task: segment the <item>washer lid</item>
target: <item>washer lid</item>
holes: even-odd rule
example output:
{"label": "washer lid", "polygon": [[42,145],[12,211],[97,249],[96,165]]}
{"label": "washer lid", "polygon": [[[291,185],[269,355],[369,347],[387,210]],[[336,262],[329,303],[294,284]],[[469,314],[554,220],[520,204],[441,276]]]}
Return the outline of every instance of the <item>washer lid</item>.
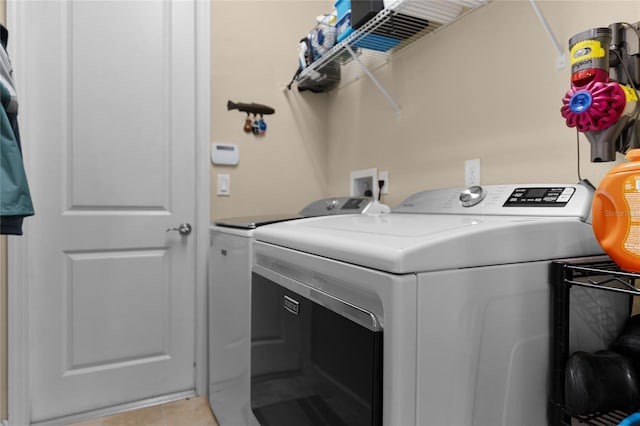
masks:
{"label": "washer lid", "polygon": [[380,215],[353,215],[311,218],[279,223],[257,229],[254,234],[256,240],[357,265],[398,274],[552,259],[599,254],[603,252],[595,239],[590,225],[576,218],[563,217],[489,216],[391,213]]}
{"label": "washer lid", "polygon": [[260,215],[239,217],[223,218],[212,223],[217,226],[241,229],[255,229],[260,226],[305,217],[309,217],[331,215],[338,215],[360,213],[365,213],[370,209],[373,203],[371,197],[335,197],[315,200],[306,206],[297,214]]}

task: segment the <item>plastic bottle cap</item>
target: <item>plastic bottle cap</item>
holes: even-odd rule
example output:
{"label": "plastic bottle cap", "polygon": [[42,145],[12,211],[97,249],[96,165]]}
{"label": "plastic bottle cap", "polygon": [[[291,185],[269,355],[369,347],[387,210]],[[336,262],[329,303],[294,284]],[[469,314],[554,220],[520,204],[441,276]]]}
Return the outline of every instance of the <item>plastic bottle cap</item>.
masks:
{"label": "plastic bottle cap", "polygon": [[633,149],[631,150],[630,150],[626,153],[625,158],[631,161],[640,161],[640,149]]}
{"label": "plastic bottle cap", "polygon": [[585,111],[589,109],[592,103],[592,95],[586,91],[582,90],[575,93],[570,99],[569,106],[572,112],[576,113],[580,113]]}

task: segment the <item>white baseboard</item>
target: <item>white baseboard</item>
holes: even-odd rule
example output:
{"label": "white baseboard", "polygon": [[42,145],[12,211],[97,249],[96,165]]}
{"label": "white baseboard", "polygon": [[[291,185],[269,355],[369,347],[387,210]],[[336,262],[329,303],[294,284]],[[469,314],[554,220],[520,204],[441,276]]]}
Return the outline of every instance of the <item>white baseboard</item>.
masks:
{"label": "white baseboard", "polygon": [[[60,418],[39,422],[32,423],[31,426],[62,426],[80,422],[96,418],[108,416],[137,409],[149,407],[196,396],[195,390],[191,390],[148,399],[92,411]],[[10,426],[8,425],[0,424],[0,426]]]}

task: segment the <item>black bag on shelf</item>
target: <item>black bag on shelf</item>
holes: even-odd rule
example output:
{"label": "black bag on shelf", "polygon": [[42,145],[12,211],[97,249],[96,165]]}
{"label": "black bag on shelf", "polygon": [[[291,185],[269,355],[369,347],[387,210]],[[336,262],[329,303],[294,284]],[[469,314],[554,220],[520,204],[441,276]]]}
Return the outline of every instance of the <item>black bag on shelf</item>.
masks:
{"label": "black bag on shelf", "polygon": [[351,0],[351,24],[352,28],[357,29],[361,27],[376,15],[380,11],[384,8],[384,4],[383,0]]}
{"label": "black bag on shelf", "polygon": [[341,76],[340,64],[335,62],[330,62],[316,70],[312,70],[308,76],[298,82],[298,90],[301,91],[309,90],[315,93],[327,92],[338,86],[340,82]]}
{"label": "black bag on shelf", "polygon": [[317,54],[314,49],[310,37],[306,37],[300,40],[299,65],[291,81],[287,86],[289,91],[294,81],[298,82],[297,87],[300,92],[308,90],[317,93],[327,92],[333,89],[339,85],[341,78],[341,71],[339,63],[331,61],[321,67],[310,71],[304,78],[300,78],[300,74],[318,58]]}
{"label": "black bag on shelf", "polygon": [[570,355],[567,361],[565,372],[565,413],[571,416],[601,413],[617,410],[631,411],[640,407],[639,376],[633,363],[626,357],[618,353],[607,350],[601,350],[594,353],[578,351]]}
{"label": "black bag on shelf", "polygon": [[640,315],[634,315],[628,319],[619,336],[610,344],[609,349],[613,351],[624,355],[632,361],[635,365],[637,370],[640,371]]}

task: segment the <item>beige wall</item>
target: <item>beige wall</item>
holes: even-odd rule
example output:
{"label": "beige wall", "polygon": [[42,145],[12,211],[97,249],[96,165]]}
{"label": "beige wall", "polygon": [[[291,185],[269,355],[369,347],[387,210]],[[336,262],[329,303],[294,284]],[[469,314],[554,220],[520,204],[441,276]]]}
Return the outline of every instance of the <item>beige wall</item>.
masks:
{"label": "beige wall", "polygon": [[7,291],[7,249],[6,236],[0,236],[0,419],[7,419],[7,368]]}
{"label": "beige wall", "polygon": [[6,255],[7,251],[6,236],[0,237],[0,419],[7,419],[7,371],[7,320],[7,257]]}
{"label": "beige wall", "polygon": [[[569,87],[570,67],[556,69],[557,54],[529,2],[525,0],[495,1],[419,42],[394,57],[391,63],[374,73],[403,109],[398,119],[387,102],[368,79],[362,79],[330,95],[327,170],[329,193],[341,193],[349,190],[349,171],[372,167],[390,172],[390,194],[382,200],[395,206],[410,194],[427,188],[464,185],[464,159],[481,158],[481,183],[577,182],[575,130],[568,129],[559,113],[562,98]],[[576,33],[598,26],[606,26],[613,22],[635,22],[640,20],[640,1],[552,1],[538,0],[538,4],[563,48],[567,50],[568,39]],[[588,142],[581,136],[581,175],[597,185],[612,163],[590,164]]]}
{"label": "beige wall", "polygon": [[[562,98],[569,87],[570,67],[556,68],[557,54],[528,0],[496,0],[394,56],[390,63],[373,72],[402,108],[400,119],[370,80],[364,77],[327,95],[282,90],[296,67],[297,40],[314,25],[314,16],[331,10],[333,1],[212,1],[212,140],[240,145],[240,164],[236,167],[212,166],[211,218],[296,211],[313,198],[348,194],[350,171],[373,167],[390,172],[390,192],[382,201],[393,206],[412,193],[428,188],[464,185],[464,159],[481,158],[481,183],[577,182],[576,132],[566,127],[559,113]],[[565,52],[570,36],[590,28],[621,21],[632,22],[640,21],[640,1],[609,1],[537,0],[540,7]],[[275,107],[276,115],[265,117],[269,126],[267,136],[261,138],[243,133],[244,114],[225,111],[226,100],[263,103]],[[588,141],[581,135],[581,175],[597,185],[613,163],[590,164]],[[231,197],[216,196],[216,173],[231,174]]]}
{"label": "beige wall", "polygon": [[[212,17],[211,25],[212,37],[211,54],[212,73],[211,142],[236,143],[240,149],[240,161],[238,166],[211,166],[211,219],[262,214],[297,213],[304,204],[327,194],[327,146],[326,139],[328,94],[299,94],[296,89],[289,91],[285,89],[297,67],[297,48],[299,39],[315,25],[315,16],[332,8],[331,1],[229,1],[213,0],[211,9]],[[268,126],[266,136],[254,136],[243,131],[246,114],[236,111],[227,111],[226,106],[228,99],[236,102],[265,104],[275,108],[275,114],[264,116]],[[229,174],[231,179],[231,196],[216,196],[216,174]]]}

